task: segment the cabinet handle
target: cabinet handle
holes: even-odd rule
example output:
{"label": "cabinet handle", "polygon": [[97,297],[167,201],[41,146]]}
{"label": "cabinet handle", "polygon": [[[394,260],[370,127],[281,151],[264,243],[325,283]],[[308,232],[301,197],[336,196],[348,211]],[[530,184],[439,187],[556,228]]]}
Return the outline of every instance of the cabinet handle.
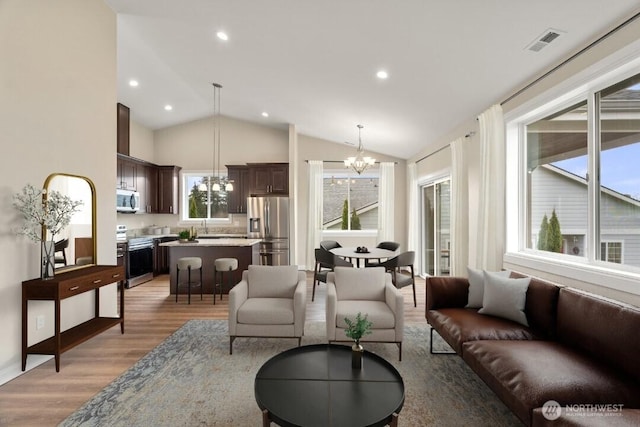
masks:
{"label": "cabinet handle", "polygon": [[69,290],[70,291],[74,291],[80,288],[80,286],[72,286],[74,287],[70,287]]}
{"label": "cabinet handle", "polygon": [[93,284],[97,284],[101,282],[102,280],[100,279],[96,279],[98,280],[94,280],[93,283]]}
{"label": "cabinet handle", "polygon": [[112,278],[116,278],[120,276],[119,272],[118,274],[114,274],[113,273]]}

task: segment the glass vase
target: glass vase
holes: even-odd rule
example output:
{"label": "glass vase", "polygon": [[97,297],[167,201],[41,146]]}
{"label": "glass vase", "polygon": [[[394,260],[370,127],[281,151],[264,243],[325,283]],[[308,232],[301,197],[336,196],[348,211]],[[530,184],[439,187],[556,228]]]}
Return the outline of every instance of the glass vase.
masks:
{"label": "glass vase", "polygon": [[55,260],[54,256],[55,250],[55,242],[52,240],[46,240],[41,242],[41,279],[45,280],[53,278],[55,273]]}

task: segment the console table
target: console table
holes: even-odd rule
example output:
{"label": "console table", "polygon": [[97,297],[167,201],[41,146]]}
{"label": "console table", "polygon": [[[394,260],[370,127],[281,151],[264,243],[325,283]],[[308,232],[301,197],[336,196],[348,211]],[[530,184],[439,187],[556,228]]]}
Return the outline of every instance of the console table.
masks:
{"label": "console table", "polygon": [[[22,282],[22,372],[26,369],[27,354],[36,354],[55,355],[56,372],[60,371],[60,354],[120,323],[121,333],[124,333],[124,284],[126,276],[123,266],[94,265],[87,267],[57,274],[54,278],[45,280],[37,279]],[[28,347],[27,312],[28,300],[46,300],[54,302],[54,336],[32,345]],[[62,332],[60,330],[60,314],[61,300],[89,291],[94,291],[95,297],[94,318]],[[100,301],[99,288],[118,282],[119,297],[119,317],[100,317],[99,312]]]}

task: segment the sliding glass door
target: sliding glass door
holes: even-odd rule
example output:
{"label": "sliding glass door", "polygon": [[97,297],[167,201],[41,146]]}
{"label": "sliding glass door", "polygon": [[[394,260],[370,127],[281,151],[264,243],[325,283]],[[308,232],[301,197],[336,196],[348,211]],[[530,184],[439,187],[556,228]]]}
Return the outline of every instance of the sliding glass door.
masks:
{"label": "sliding glass door", "polygon": [[450,271],[450,177],[445,179],[432,182],[421,187],[422,201],[421,207],[422,229],[421,243],[423,257],[421,274],[432,276],[448,276]]}

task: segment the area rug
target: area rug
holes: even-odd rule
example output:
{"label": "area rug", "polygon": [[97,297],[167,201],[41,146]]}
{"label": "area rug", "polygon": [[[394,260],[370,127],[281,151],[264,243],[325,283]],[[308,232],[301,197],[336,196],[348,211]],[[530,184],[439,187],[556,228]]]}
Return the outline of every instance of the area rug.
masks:
{"label": "area rug", "polygon": [[[269,358],[296,345],[295,339],[270,339],[238,338],[234,343],[234,353],[230,356],[226,320],[191,320],[184,325],[60,424],[65,427],[88,426],[257,426],[261,426],[261,414],[254,397],[254,379],[258,370]],[[432,355],[429,351],[429,335],[428,324],[405,324],[402,362],[398,361],[398,348],[392,344],[365,343],[365,348],[387,359],[398,369],[405,383],[405,403],[399,415],[399,426],[521,426],[520,422],[457,355]],[[324,322],[306,322],[303,344],[326,343]]]}

